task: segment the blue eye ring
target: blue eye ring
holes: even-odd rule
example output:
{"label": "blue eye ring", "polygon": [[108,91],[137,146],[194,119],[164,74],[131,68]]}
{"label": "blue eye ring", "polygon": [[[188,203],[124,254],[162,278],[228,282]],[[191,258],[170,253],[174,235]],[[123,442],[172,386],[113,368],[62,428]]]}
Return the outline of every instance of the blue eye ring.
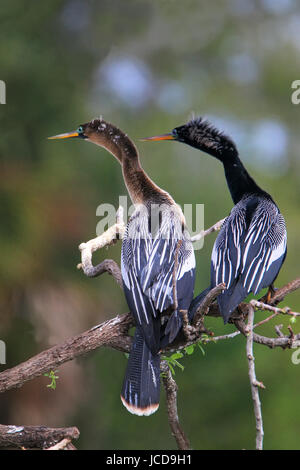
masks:
{"label": "blue eye ring", "polygon": [[77,130],[78,134],[82,134],[83,132],[83,127],[81,126],[79,126]]}
{"label": "blue eye ring", "polygon": [[174,129],[173,129],[171,133],[172,133],[173,137],[178,138],[178,133],[176,128]]}

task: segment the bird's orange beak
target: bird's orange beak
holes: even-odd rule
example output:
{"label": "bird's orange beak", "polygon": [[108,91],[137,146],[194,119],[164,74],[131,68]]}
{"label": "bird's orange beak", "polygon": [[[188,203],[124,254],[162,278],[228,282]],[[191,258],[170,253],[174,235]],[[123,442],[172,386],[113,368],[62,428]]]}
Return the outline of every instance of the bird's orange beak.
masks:
{"label": "bird's orange beak", "polygon": [[54,139],[63,139],[77,137],[79,136],[78,132],[74,131],[72,132],[66,133],[53,136],[47,138],[51,140]]}
{"label": "bird's orange beak", "polygon": [[172,133],[168,133],[168,134],[159,135],[151,137],[143,138],[138,140],[145,141],[153,141],[170,140],[175,140],[175,138]]}

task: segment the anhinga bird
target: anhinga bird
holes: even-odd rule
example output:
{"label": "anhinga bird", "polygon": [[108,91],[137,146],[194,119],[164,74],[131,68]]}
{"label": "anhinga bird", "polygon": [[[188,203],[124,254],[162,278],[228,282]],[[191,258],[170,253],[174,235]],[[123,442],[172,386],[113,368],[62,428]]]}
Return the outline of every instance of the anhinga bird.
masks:
{"label": "anhinga bird", "polygon": [[121,393],[121,399],[124,405],[131,413],[139,415],[149,415],[155,412],[159,405],[160,383],[160,350],[174,340],[182,325],[181,310],[188,310],[193,296],[195,273],[195,259],[192,244],[185,226],[185,221],[182,211],[169,194],[158,187],[147,175],[141,166],[136,147],[126,134],[111,124],[101,119],[96,119],[81,125],[76,131],[52,137],[57,139],[72,138],[80,138],[98,145],[109,151],[121,164],[125,183],[131,198],[135,206],[135,210],[128,223],[122,243],[121,266],[124,289],[128,305],[136,320],[136,329]]}
{"label": "anhinga bird", "polygon": [[211,289],[222,282],[226,284],[226,290],[218,296],[218,302],[225,324],[236,307],[251,293],[257,294],[262,288],[272,287],[286,256],[287,236],[285,222],[277,206],[270,195],[259,187],[248,173],[241,161],[236,147],[232,140],[214,127],[207,121],[200,117],[190,121],[186,124],[175,128],[171,133],[141,140],[173,140],[187,144],[211,155],[223,163],[227,183],[233,200],[235,204],[230,214],[224,222],[214,245],[211,258]]}

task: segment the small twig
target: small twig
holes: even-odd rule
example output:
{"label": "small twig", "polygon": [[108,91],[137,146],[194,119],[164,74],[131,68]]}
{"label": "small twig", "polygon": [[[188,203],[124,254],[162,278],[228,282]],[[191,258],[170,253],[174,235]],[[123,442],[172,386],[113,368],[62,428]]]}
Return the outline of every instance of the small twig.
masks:
{"label": "small twig", "polygon": [[280,336],[280,338],[284,337],[284,335],[281,330],[283,328],[283,324],[279,324],[281,325],[275,325],[275,331],[279,338]]}
{"label": "small twig", "polygon": [[163,383],[165,388],[167,401],[167,407],[168,419],[172,434],[177,442],[178,449],[183,450],[190,450],[190,445],[189,441],[184,432],[179,422],[177,407],[177,392],[178,388],[176,383],[172,376],[171,372],[168,365],[166,361],[161,362],[162,377]]}
{"label": "small twig", "polygon": [[220,230],[226,218],[224,218],[216,223],[212,226],[209,229],[200,231],[198,234],[192,237],[191,236],[191,241],[194,242],[198,241],[205,237],[205,236],[209,235],[214,232]]}
{"label": "small twig", "polygon": [[250,304],[254,307],[259,310],[267,311],[271,311],[277,314],[291,315],[295,317],[300,316],[300,313],[291,311],[292,310],[288,307],[282,308],[275,307],[271,305],[253,299],[253,300],[250,301]]}
{"label": "small twig", "polygon": [[[283,336],[276,338],[272,338],[263,336],[253,332],[253,341],[260,344],[267,346],[272,349],[276,347],[279,347],[283,349],[290,348],[295,348],[300,347],[300,334],[295,335],[292,342],[289,336]],[[242,320],[237,318],[233,321],[238,330],[245,336],[247,336],[247,330],[245,324]]]}
{"label": "small twig", "polygon": [[65,438],[61,440],[61,441],[54,445],[46,449],[47,451],[58,450],[63,450],[67,448],[71,442],[71,440],[67,438]]}
{"label": "small twig", "polygon": [[253,326],[253,329],[258,327],[268,322],[272,319],[279,315],[279,313],[277,312],[273,314],[257,323]]}
{"label": "small twig", "polygon": [[217,336],[215,336],[211,338],[206,338],[204,341],[203,339],[204,343],[205,343],[214,342],[212,343],[222,340],[231,339],[241,334],[241,332],[240,331],[236,331],[228,334]]}
{"label": "small twig", "polygon": [[249,306],[248,319],[247,330],[248,332],[246,344],[246,348],[248,363],[250,384],[251,388],[252,397],[254,408],[254,412],[256,424],[256,450],[263,450],[263,435],[264,437],[262,414],[261,409],[261,405],[258,388],[265,388],[263,384],[256,379],[255,366],[254,362],[255,360],[253,350],[253,331],[254,313],[254,309],[252,305]]}
{"label": "small twig", "polygon": [[289,325],[288,324],[287,329],[288,329],[290,333],[289,337],[291,341],[291,345],[292,344],[295,338],[295,335],[291,326]]}

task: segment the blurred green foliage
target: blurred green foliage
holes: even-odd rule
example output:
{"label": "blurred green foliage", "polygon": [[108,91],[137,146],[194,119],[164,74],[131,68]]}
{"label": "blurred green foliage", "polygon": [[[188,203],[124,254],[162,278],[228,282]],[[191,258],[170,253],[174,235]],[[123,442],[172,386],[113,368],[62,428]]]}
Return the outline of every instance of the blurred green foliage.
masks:
{"label": "blurred green foliage", "polygon": [[[232,204],[220,163],[195,150],[173,143],[153,144],[138,142],[138,138],[168,131],[190,118],[192,112],[210,117],[237,141],[242,159],[259,184],[271,193],[286,218],[289,238],[287,259],[277,281],[278,287],[299,275],[300,172],[299,153],[299,107],[291,103],[291,82],[299,78],[299,37],[300,10],[296,1],[236,0],[214,2],[162,0],[77,0],[42,2],[11,0],[0,6],[0,77],[7,85],[6,105],[0,105],[1,132],[0,145],[0,247],[0,337],[7,342],[7,367],[11,367],[47,347],[127,309],[122,293],[110,277],[88,280],[75,268],[79,260],[78,244],[95,236],[97,206],[105,201],[118,207],[118,196],[127,194],[118,163],[105,151],[82,142],[49,142],[47,136],[70,130],[100,114],[124,130],[138,145],[143,166],[156,183],[169,192],[178,203],[205,204],[205,227],[209,226],[229,213]],[[115,449],[155,449],[176,448],[168,427],[163,391],[161,408],[154,416],[144,419],[129,414],[120,403],[119,395],[127,359],[117,351],[101,350],[60,369],[56,391],[48,391],[46,377],[28,384],[20,390],[6,394],[0,404],[0,422],[4,424],[44,424],[56,426],[77,425],[81,432],[79,448]],[[254,448],[255,428],[247,370],[244,338],[238,338],[205,346],[205,357],[197,347],[193,355],[181,359],[185,372],[176,369],[180,418],[194,449]],[[267,387],[261,394],[265,431],[265,449],[299,449],[299,366],[292,365],[290,352],[255,346],[257,375]],[[215,236],[205,239],[204,248],[197,252],[197,293],[209,285],[210,255]],[[218,334],[230,332],[230,326],[223,327],[220,320],[209,319],[206,325]],[[296,311],[300,311],[299,292],[285,300]],[[109,250],[109,257],[120,260],[119,244]],[[261,328],[262,334],[274,335],[274,322]]]}

